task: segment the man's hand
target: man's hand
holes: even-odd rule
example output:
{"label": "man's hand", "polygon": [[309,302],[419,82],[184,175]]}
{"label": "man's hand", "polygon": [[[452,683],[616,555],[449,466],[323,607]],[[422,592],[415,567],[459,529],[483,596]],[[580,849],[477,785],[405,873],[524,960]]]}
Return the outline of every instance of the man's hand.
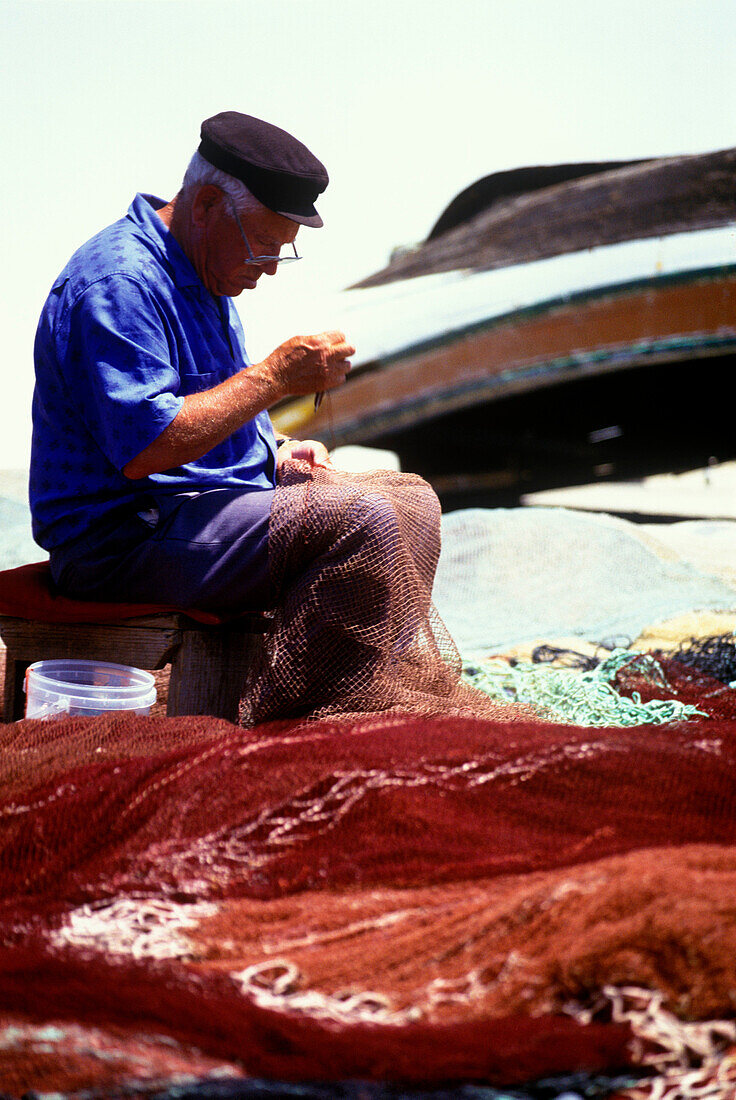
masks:
{"label": "man's hand", "polygon": [[[260,363],[239,371],[211,389],[187,395],[178,414],[159,436],[123,468],[124,476],[139,479],[198,459],[256,415],[284,397],[325,391],[341,384],[350,368],[349,357],[356,352],[342,332],[334,331],[306,337],[294,337],[281,345]],[[323,465],[327,452],[315,451],[319,458],[314,460],[302,454],[313,465]]]}
{"label": "man's hand", "polygon": [[306,461],[310,466],[327,468],[332,466],[328,452],[325,446],[319,441],[290,439],[280,445],[277,454],[277,472],[280,472],[284,462],[291,460],[299,460]]}
{"label": "man's hand", "polygon": [[350,357],[355,354],[355,348],[347,342],[345,335],[340,331],[330,331],[315,335],[293,337],[274,350],[258,367],[271,373],[282,396],[315,393],[331,389],[343,383],[351,366]]}

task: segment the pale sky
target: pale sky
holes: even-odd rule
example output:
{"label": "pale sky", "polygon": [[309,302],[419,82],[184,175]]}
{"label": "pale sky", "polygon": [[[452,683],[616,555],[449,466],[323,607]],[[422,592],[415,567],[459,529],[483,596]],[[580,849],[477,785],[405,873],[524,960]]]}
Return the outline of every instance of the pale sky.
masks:
{"label": "pale sky", "polygon": [[736,0],[431,0],[0,0],[0,116],[3,134],[0,174],[5,211],[0,279],[0,321],[3,334],[0,468],[24,466],[29,453],[33,338],[39,311],[54,278],[76,246],[124,213],[137,190],[172,198],[198,139],[201,120],[221,110],[238,109],[295,132],[327,165],[332,180],[319,205],[326,228],[299,231],[303,263],[290,266],[237,300],[254,360],[293,333],[289,317],[303,317],[311,299],[339,289],[383,266],[393,245],[422,239],[453,195],[483,174],[520,165],[703,152],[736,145]]}

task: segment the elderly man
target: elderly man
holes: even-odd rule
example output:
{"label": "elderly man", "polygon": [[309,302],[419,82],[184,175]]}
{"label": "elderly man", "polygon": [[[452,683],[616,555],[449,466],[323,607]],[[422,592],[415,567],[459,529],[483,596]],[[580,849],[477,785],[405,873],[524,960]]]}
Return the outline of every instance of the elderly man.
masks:
{"label": "elderly man", "polygon": [[338,332],[291,339],[258,364],[249,364],[240,322],[231,298],[255,287],[263,274],[274,275],[280,263],[296,256],[295,241],[300,225],[322,226],[313,202],[329,182],[324,166],[302,143],[275,126],[236,112],[224,112],[202,123],[200,148],[192,159],[179,193],[170,203],[138,194],[125,217],[82,246],[55,282],[41,316],[35,345],[36,381],[30,486],[35,540],[49,552],[53,578],[64,592],[80,597],[151,601],[227,611],[263,608],[271,601],[266,533],[277,471],[288,457],[316,464],[330,461],[322,443],[279,440],[278,448],[266,409],[284,396],[325,391],[343,382],[354,350]]}
{"label": "elderly man", "polygon": [[[61,592],[81,598],[167,604],[231,614],[274,607],[274,629],[251,701],[251,719],[322,709],[386,706],[398,699],[389,684],[399,666],[409,670],[414,687],[440,682],[443,696],[457,679],[455,667],[448,684],[428,616],[439,547],[439,507],[427,485],[410,474],[347,480],[332,469],[322,443],[276,439],[266,410],[283,396],[326,391],[344,382],[354,350],[340,331],[292,338],[259,363],[250,364],[233,298],[295,256],[298,227],[323,225],[313,203],[329,182],[324,166],[302,143],[276,126],[237,112],[223,112],[202,123],[201,140],[177,196],[169,202],[138,194],[126,216],[83,245],[57,279],[42,312],[35,345],[36,379],[30,489],[35,539],[49,551],[53,576]],[[433,672],[416,655],[433,653]]]}

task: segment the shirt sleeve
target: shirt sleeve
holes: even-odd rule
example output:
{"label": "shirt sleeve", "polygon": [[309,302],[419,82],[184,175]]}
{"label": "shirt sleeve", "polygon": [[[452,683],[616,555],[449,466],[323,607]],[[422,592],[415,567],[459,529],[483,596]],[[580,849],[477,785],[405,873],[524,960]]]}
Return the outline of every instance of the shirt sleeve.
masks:
{"label": "shirt sleeve", "polygon": [[114,273],[89,285],[69,310],[60,333],[64,354],[60,356],[65,379],[83,423],[107,458],[120,470],[150,444],[173,420],[183,405],[175,338],[163,304],[146,284],[128,275]]}

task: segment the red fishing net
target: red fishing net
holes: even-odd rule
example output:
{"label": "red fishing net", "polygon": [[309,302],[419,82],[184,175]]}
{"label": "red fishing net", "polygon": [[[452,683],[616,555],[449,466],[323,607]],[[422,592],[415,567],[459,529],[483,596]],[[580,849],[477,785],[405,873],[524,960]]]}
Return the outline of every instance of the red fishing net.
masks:
{"label": "red fishing net", "polygon": [[638,1057],[628,1026],[604,1015],[580,1023],[607,986],[637,985],[662,991],[670,1008],[696,1020],[732,1015],[736,972],[736,722],[709,718],[676,726],[596,731],[533,722],[390,714],[265,726],[249,731],[207,718],[151,719],[120,715],[20,723],[0,728],[0,940],[0,1000],[4,1014],[0,1043],[0,1088],[71,1088],[70,1082],[139,1082],[179,1070],[287,1079],[519,1082],[570,1069],[613,1069]]}

